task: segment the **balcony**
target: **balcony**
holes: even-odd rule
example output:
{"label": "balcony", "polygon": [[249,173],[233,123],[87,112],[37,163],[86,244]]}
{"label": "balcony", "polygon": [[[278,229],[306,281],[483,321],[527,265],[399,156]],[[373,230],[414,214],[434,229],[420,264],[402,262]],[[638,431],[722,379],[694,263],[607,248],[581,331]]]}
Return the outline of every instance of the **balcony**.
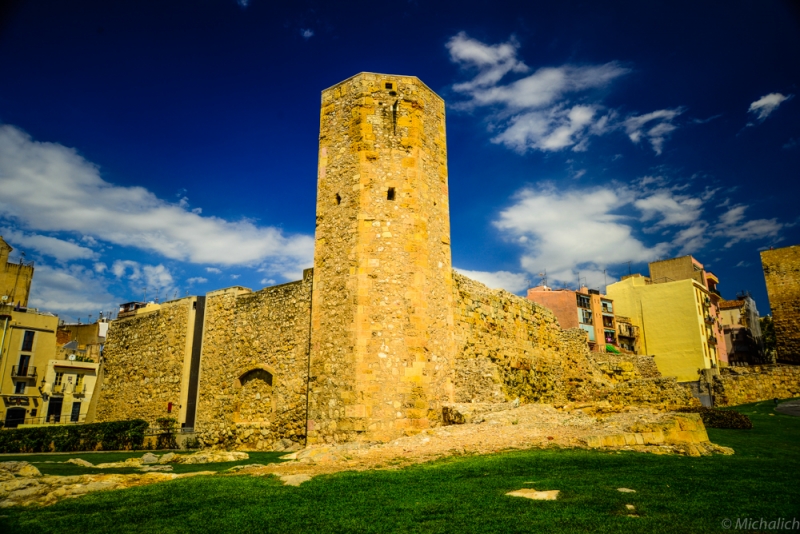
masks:
{"label": "balcony", "polygon": [[706,323],[712,324],[715,322],[715,318],[713,317],[709,314],[705,314],[704,319]]}
{"label": "balcony", "polygon": [[12,378],[35,379],[37,378],[37,371],[35,366],[16,366],[12,366],[11,374]]}
{"label": "balcony", "polygon": [[716,345],[717,341],[716,337],[713,335],[709,335],[708,338],[708,343],[711,345]]}

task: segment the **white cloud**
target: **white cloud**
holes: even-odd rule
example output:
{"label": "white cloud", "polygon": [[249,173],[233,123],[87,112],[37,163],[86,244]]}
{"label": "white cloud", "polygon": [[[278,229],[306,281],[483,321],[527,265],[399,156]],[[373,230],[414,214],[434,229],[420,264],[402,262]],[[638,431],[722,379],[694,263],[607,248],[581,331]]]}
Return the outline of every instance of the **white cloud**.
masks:
{"label": "white cloud", "polygon": [[[603,88],[620,77],[630,73],[630,69],[615,61],[597,65],[567,65],[539,68],[534,72],[517,57],[519,44],[513,37],[507,42],[491,45],[483,43],[461,31],[446,43],[451,61],[472,75],[471,79],[452,85],[453,90],[465,96],[466,100],[454,104],[455,109],[470,110],[485,106],[492,110],[490,130],[498,132],[492,140],[519,152],[528,150],[555,151],[567,149],[582,151],[587,149],[590,137],[623,128],[634,143],[646,138],[658,155],[662,152],[664,143],[677,127],[673,121],[684,109],[665,109],[620,120],[616,111],[605,109],[591,91]],[[503,81],[509,73],[526,73],[524,77],[511,81]]]}
{"label": "white cloud", "polygon": [[703,221],[696,221],[688,227],[683,229],[676,233],[673,239],[673,244],[680,247],[677,253],[679,255],[693,254],[702,250],[709,242],[712,237],[708,230],[709,226],[707,222]]}
{"label": "white cloud", "polygon": [[75,265],[63,267],[54,267],[40,262],[36,267],[34,281],[31,288],[30,305],[46,311],[57,311],[62,319],[72,320],[92,314],[96,318],[101,311],[108,313],[116,311],[121,299],[110,294],[107,289],[107,282],[90,269]]}
{"label": "white cloud", "polygon": [[17,231],[9,228],[0,228],[0,235],[5,236],[5,240],[14,246],[19,249],[20,247],[33,249],[45,255],[50,256],[59,261],[67,261],[79,259],[94,259],[97,255],[94,251],[71,242],[48,236]]}
{"label": "white cloud", "polygon": [[631,141],[638,144],[642,139],[647,140],[658,155],[662,153],[664,143],[671,133],[678,128],[672,122],[684,111],[681,107],[676,109],[664,109],[637,116],[630,116],[624,120],[624,128]]}
{"label": "white cloud", "polygon": [[487,272],[485,271],[474,271],[457,268],[455,268],[456,271],[470,278],[478,281],[493,289],[504,289],[512,293],[520,293],[527,290],[530,286],[529,279],[529,275],[525,273],[514,273],[506,271]]}
{"label": "white cloud", "polygon": [[98,262],[94,264],[94,271],[98,273],[102,273],[106,271],[108,267],[105,263],[102,262]]}
{"label": "white cloud", "polygon": [[231,278],[235,280],[239,278],[240,278],[241,275],[239,274],[233,274],[232,273]]}
{"label": "white cloud", "polygon": [[[137,280],[141,278],[141,271],[139,267],[139,263],[131,260],[118,260],[113,263],[111,270],[112,272],[117,278],[126,277],[132,280]],[[128,273],[130,269],[130,275]]]}
{"label": "white cloud", "polygon": [[[509,206],[501,211],[493,223],[508,240],[521,247],[520,266],[528,275],[512,275],[509,284],[526,276],[536,277],[546,270],[549,285],[556,286],[560,283],[575,286],[585,278],[590,287],[601,287],[615,280],[609,273],[628,262],[643,263],[661,258],[707,251],[712,240],[728,248],[738,242],[780,237],[780,232],[786,225],[774,219],[745,220],[746,205],[729,206],[714,223],[709,221],[704,208],[715,196],[717,189],[707,189],[695,196],[684,193],[685,185],[668,186],[669,181],[662,177],[646,176],[630,187],[613,184],[607,186],[564,189],[558,190],[551,185],[524,188],[513,197]],[[647,244],[636,235],[636,230],[652,235],[658,235],[658,242]],[[466,274],[491,285],[477,275],[462,271]],[[482,273],[489,276],[498,273]]]}
{"label": "white cloud", "polygon": [[9,125],[1,125],[0,134],[0,214],[10,218],[29,230],[40,231],[76,232],[97,240],[158,253],[167,258],[197,263],[232,265],[277,263],[291,266],[296,270],[312,265],[313,237],[304,235],[286,236],[279,228],[260,226],[249,220],[231,222],[217,217],[204,217],[176,204],[164,201],[142,187],[121,187],[102,180],[98,167],[82,157],[74,150],[55,143],[36,142],[21,130]]}
{"label": "white cloud", "polygon": [[642,213],[641,220],[645,222],[657,219],[655,227],[690,224],[700,218],[702,211],[703,199],[684,195],[676,195],[671,191],[662,189],[637,200],[633,203]]}
{"label": "white cloud", "polygon": [[520,264],[528,273],[537,273],[546,270],[550,281],[577,282],[578,277],[591,276],[593,282],[598,283],[606,266],[631,261],[648,261],[665,254],[669,247],[668,242],[649,247],[633,236],[633,229],[626,219],[615,212],[635,199],[632,193],[622,188],[592,188],[561,191],[546,187],[536,190],[527,187],[517,194],[512,205],[501,212],[494,225],[523,245],[524,251]]}
{"label": "white cloud", "polygon": [[205,271],[206,270],[209,273],[215,274],[219,274],[222,272],[221,269],[213,267],[206,267]]}
{"label": "white cloud", "polygon": [[172,276],[168,269],[160,264],[158,265],[146,265],[142,267],[144,278],[148,288],[163,289],[171,289],[174,281]]}
{"label": "white cloud", "polygon": [[314,34],[314,31],[310,29],[301,29],[300,32],[302,37],[307,40],[311,38]]}
{"label": "white cloud", "polygon": [[209,280],[203,277],[191,277],[186,280],[187,284],[191,285],[196,283],[201,284],[207,283],[208,281]]}
{"label": "white cloud", "polygon": [[267,278],[265,278],[259,281],[260,284],[266,286],[270,286],[275,284],[277,282],[273,279]]}
{"label": "white cloud", "polygon": [[529,147],[545,151],[555,151],[570,147],[577,152],[585,149],[586,130],[591,126],[597,110],[591,106],[577,105],[568,109],[564,109],[557,107],[542,111],[535,111],[514,116],[508,122],[506,129],[494,138],[492,142],[501,143],[520,152],[525,152]]}
{"label": "white cloud", "polygon": [[748,112],[753,113],[758,121],[763,121],[770,115],[784,102],[792,98],[795,95],[784,95],[780,93],[770,93],[751,103],[748,109]]}
{"label": "white cloud", "polygon": [[460,32],[449,40],[446,45],[452,61],[468,68],[477,69],[478,73],[473,80],[454,85],[454,89],[460,92],[470,92],[477,88],[493,85],[509,72],[525,72],[529,70],[525,64],[517,59],[516,55],[519,44],[513,37],[509,42],[495,45],[487,45],[474,39],[469,38],[465,32]]}
{"label": "white cloud", "polygon": [[782,223],[778,222],[776,218],[768,219],[756,219],[744,221],[744,213],[748,207],[741,205],[737,205],[732,207],[720,216],[718,221],[714,228],[714,236],[726,239],[725,247],[728,248],[741,241],[749,241],[777,237],[785,225]]}

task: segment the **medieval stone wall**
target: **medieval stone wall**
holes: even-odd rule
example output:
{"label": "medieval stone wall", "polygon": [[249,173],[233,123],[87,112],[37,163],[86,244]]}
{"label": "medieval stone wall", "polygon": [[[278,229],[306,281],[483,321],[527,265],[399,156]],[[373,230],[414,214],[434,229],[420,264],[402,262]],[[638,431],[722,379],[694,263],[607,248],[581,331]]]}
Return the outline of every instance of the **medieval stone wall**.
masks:
{"label": "medieval stone wall", "polygon": [[233,288],[207,293],[196,430],[200,439],[205,445],[229,448],[280,450],[293,443],[304,444],[305,438],[312,274],[307,270],[302,281],[270,287],[254,292],[244,288]]}
{"label": "medieval stone wall", "polygon": [[602,372],[613,381],[628,380],[639,378],[653,379],[663,377],[658,369],[653,355],[616,354],[608,352],[601,354],[593,354],[592,359]]}
{"label": "medieval stone wall", "polygon": [[777,356],[778,362],[800,364],[800,245],[771,250],[761,251],[761,258],[775,330]]}
{"label": "medieval stone wall", "polygon": [[788,365],[762,365],[757,366],[721,368],[719,376],[713,376],[713,388],[715,405],[724,406],[731,406],[768,400],[800,397],[800,366]]}
{"label": "medieval stone wall", "polygon": [[492,290],[480,283],[454,272],[456,352],[454,370],[455,402],[503,402],[519,398],[521,403],[538,402],[561,404],[572,402],[592,402],[607,401],[615,406],[634,405],[649,405],[667,408],[695,404],[690,393],[673,378],[661,378],[650,357],[591,353],[587,346],[585,333],[580,329],[561,330],[552,312],[530,301],[501,290]]}
{"label": "medieval stone wall", "polygon": [[[191,297],[161,304],[158,310],[111,322],[104,347],[104,375],[101,393],[102,398],[97,404],[96,421],[100,422],[141,418],[152,423],[159,417],[177,416],[181,398],[182,378],[186,362],[187,342],[191,342],[190,319],[195,298]],[[175,413],[167,413],[168,402],[173,402]]]}

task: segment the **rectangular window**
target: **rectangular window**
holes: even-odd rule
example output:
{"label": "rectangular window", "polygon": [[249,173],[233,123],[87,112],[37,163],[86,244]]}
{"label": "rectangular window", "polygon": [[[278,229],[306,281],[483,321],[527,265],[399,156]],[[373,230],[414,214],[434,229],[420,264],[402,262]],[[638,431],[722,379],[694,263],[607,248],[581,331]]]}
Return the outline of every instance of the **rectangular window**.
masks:
{"label": "rectangular window", "polygon": [[395,188],[393,187],[389,187],[387,193],[387,200],[392,201],[396,200],[395,199]]}
{"label": "rectangular window", "polygon": [[78,374],[76,377],[76,387],[82,386],[83,384],[84,375],[82,374]]}
{"label": "rectangular window", "polygon": [[55,380],[54,385],[58,386],[62,385],[63,379],[63,372],[57,372],[55,376]]}
{"label": "rectangular window", "polygon": [[25,331],[22,344],[21,351],[30,352],[32,351],[34,336],[35,332],[31,331]]}
{"label": "rectangular window", "polygon": [[15,394],[20,394],[20,395],[25,393],[26,382],[16,382],[15,385]]}
{"label": "rectangular window", "polygon": [[578,307],[585,308],[590,308],[590,301],[589,297],[584,295],[578,294],[577,297],[577,303]]}

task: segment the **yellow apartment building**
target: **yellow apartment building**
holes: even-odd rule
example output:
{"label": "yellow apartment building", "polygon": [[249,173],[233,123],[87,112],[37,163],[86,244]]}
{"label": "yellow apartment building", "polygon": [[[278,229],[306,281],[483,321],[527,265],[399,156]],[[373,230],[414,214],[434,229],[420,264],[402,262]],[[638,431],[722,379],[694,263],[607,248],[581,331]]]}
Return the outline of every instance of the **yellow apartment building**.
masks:
{"label": "yellow apartment building", "polygon": [[5,428],[13,428],[30,420],[43,417],[46,407],[39,388],[49,361],[56,356],[56,332],[58,325],[58,316],[46,313],[41,313],[32,309],[23,309],[7,304],[0,306],[0,395],[2,399],[3,419]]}
{"label": "yellow apartment building", "polygon": [[654,355],[656,365],[663,376],[676,376],[679,382],[698,380],[698,370],[718,367],[717,342],[713,327],[716,321],[710,313],[711,301],[707,287],[696,279],[666,280],[656,283],[651,278],[636,274],[608,286],[607,295],[614,300],[615,312],[630,319],[630,323],[639,328],[640,353]]}

